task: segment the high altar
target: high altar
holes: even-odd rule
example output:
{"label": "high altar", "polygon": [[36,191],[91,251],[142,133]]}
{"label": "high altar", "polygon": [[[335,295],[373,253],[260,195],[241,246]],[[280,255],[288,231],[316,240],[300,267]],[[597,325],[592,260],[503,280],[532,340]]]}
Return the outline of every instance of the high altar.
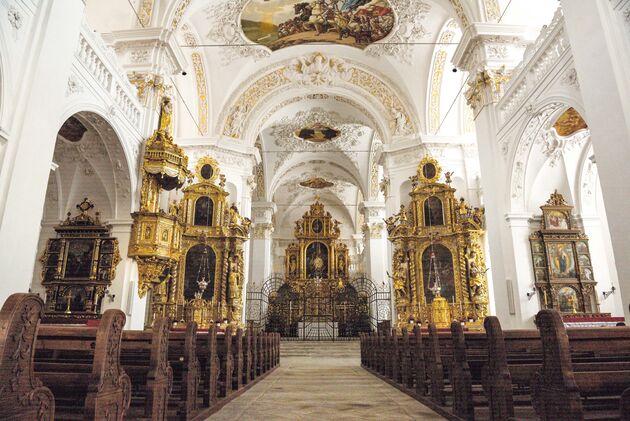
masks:
{"label": "high altar", "polygon": [[[140,210],[132,214],[134,220],[128,254],[137,261],[139,273],[139,295],[150,294],[150,310],[145,324],[149,327],[157,316],[167,316],[178,322],[196,321],[201,329],[215,322],[228,322],[234,325],[241,324],[243,276],[243,243],[248,239],[250,221],[239,214],[234,204],[228,205],[228,194],[225,190],[225,176],[220,173],[218,163],[209,156],[198,159],[194,174],[188,170],[188,159],[181,148],[174,144],[170,129],[171,113],[169,99],[165,98],[162,104],[159,127],[153,136],[147,140],[145,148]],[[169,203],[167,212],[159,207],[161,191],[184,187],[182,201]]]}
{"label": "high altar", "polygon": [[397,326],[402,327],[411,322],[432,323],[439,327],[448,327],[453,320],[476,323],[480,322],[488,313],[488,292],[482,240],[484,235],[484,210],[480,208],[472,209],[463,199],[457,200],[455,196],[456,190],[450,185],[452,173],[445,173],[445,182],[440,182],[442,171],[438,161],[427,155],[420,163],[416,175],[412,177],[411,201],[408,208],[401,206],[400,212],[386,219],[389,240],[393,243],[392,280],[394,285],[395,301],[398,317]]}
{"label": "high altar", "polygon": [[317,200],[300,220],[296,221],[294,232],[297,243],[290,244],[286,250],[285,262],[286,280],[297,293],[315,285],[312,283],[317,280],[326,285],[341,288],[348,279],[348,249],[346,245],[338,241],[340,234],[339,222],[333,219],[330,213],[324,210],[324,205]]}

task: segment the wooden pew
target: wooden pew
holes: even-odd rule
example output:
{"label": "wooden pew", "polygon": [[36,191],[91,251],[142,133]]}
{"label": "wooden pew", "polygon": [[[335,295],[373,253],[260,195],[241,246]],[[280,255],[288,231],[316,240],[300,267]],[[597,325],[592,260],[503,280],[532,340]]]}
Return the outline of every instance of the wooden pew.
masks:
{"label": "wooden pew", "polygon": [[193,419],[199,410],[199,406],[198,393],[200,385],[200,366],[197,356],[197,346],[198,338],[196,322],[189,322],[186,326],[186,331],[172,331],[169,335],[169,346],[168,353],[169,363],[173,372],[173,389],[169,401],[168,419],[172,420],[186,421]]}
{"label": "wooden pew", "polygon": [[13,294],[5,301],[0,312],[0,419],[8,421],[37,420],[54,420],[55,402],[52,392],[33,374],[33,360],[38,327],[43,312],[44,304],[40,298],[33,294]]}
{"label": "wooden pew", "polygon": [[212,324],[208,329],[208,331],[198,335],[196,347],[197,358],[199,361],[199,375],[200,379],[199,386],[199,393],[202,397],[201,408],[210,408],[217,403],[219,396],[219,377],[221,362],[219,355],[218,333],[218,328],[216,324]]}
{"label": "wooden pew", "polygon": [[[539,418],[544,421],[559,420],[557,421],[580,420],[597,416],[600,412],[602,417],[609,419],[628,417],[627,413],[622,412],[628,403],[621,399],[628,396],[630,385],[630,368],[628,364],[630,357],[630,330],[626,328],[607,328],[566,331],[559,313],[549,310],[541,310],[537,315],[535,321],[540,332],[543,349],[542,367],[534,377],[532,385],[532,402]],[[615,408],[603,407],[588,408],[588,401],[583,399],[602,395],[615,398]],[[598,358],[584,358],[584,352],[598,355]],[[621,355],[621,359],[614,358]],[[612,362],[606,360],[613,358]],[[603,362],[598,361],[599,357]]]}
{"label": "wooden pew", "polygon": [[453,348],[453,355],[450,373],[453,397],[453,411],[454,415],[464,420],[470,421],[474,421],[475,416],[472,387],[472,377],[466,353],[466,346],[463,329],[460,322],[454,321],[451,325],[451,333]]}
{"label": "wooden pew", "polygon": [[243,330],[240,328],[238,328],[235,335],[232,336],[232,344],[233,366],[232,389],[236,391],[242,388],[243,384],[243,367],[244,363],[243,352],[244,347],[243,340]]}
{"label": "wooden pew", "polygon": [[35,346],[35,373],[51,391],[55,397],[55,418],[59,419],[100,421],[111,420],[121,421],[129,407],[131,399],[131,381],[120,364],[121,337],[126,318],[121,310],[107,310],[102,316],[98,328],[88,327],[75,327],[52,325],[40,325]]}
{"label": "wooden pew", "polygon": [[242,384],[246,385],[253,380],[252,376],[253,354],[254,349],[253,346],[253,328],[250,326],[246,328],[244,337],[243,341],[243,361],[242,380]]}
{"label": "wooden pew", "polygon": [[434,324],[429,324],[428,330],[429,332],[428,339],[425,350],[426,350],[425,356],[427,375],[430,385],[430,392],[432,400],[436,402],[439,406],[444,406],[446,402],[445,398],[444,369],[442,363],[442,357],[440,349],[438,334],[437,330]]}
{"label": "wooden pew", "polygon": [[424,346],[422,338],[422,333],[420,324],[419,325],[414,326],[414,334],[412,339],[410,339],[410,356],[412,363],[412,374],[415,387],[415,391],[418,395],[423,396],[427,395],[428,391],[427,386],[427,378]]}
{"label": "wooden pew", "polygon": [[256,362],[256,366],[257,376],[260,376],[264,374],[266,370],[265,357],[265,341],[264,337],[265,333],[259,332],[257,335],[257,339],[256,356],[257,354]]}
{"label": "wooden pew", "polygon": [[227,326],[224,332],[217,335],[217,347],[219,360],[220,364],[218,380],[218,396],[222,398],[227,397],[232,393],[233,358],[232,349],[232,326]]}
{"label": "wooden pew", "polygon": [[169,399],[173,384],[173,372],[169,364],[168,357],[169,334],[171,321],[167,318],[159,318],[154,321],[152,331],[124,331],[122,336],[121,353],[121,363],[125,371],[132,378],[131,405],[126,417],[136,420],[144,420],[163,421],[167,419],[167,411]]}

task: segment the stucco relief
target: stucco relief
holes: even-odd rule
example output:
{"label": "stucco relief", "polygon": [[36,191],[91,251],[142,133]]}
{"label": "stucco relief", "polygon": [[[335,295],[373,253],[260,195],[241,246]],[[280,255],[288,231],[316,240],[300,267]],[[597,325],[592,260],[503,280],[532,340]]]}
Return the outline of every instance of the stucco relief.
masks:
{"label": "stucco relief", "polygon": [[[225,136],[241,138],[251,114],[258,102],[278,89],[291,85],[300,86],[317,86],[324,83],[330,86],[348,88],[362,96],[366,96],[381,108],[389,120],[390,124],[390,130],[393,135],[409,135],[417,131],[413,114],[408,111],[408,107],[400,98],[398,92],[394,90],[392,82],[380,75],[376,75],[362,68],[357,64],[348,60],[336,59],[332,61],[321,53],[314,53],[308,57],[307,61],[312,64],[317,63],[314,67],[300,65],[296,59],[259,71],[264,75],[254,81],[246,84],[238,91],[238,97],[228,103],[233,104],[225,108],[220,119],[222,123],[221,133]],[[292,64],[294,69],[287,70]]]}

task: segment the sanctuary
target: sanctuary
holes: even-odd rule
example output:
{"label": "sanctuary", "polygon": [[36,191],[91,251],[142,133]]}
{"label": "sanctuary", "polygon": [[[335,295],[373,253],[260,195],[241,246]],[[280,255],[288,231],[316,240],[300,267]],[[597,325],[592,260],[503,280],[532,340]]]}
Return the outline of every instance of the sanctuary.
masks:
{"label": "sanctuary", "polygon": [[[0,420],[382,419],[535,420],[630,419],[630,268],[630,201],[624,180],[630,179],[630,0],[0,0]],[[259,380],[277,385],[252,389]]]}

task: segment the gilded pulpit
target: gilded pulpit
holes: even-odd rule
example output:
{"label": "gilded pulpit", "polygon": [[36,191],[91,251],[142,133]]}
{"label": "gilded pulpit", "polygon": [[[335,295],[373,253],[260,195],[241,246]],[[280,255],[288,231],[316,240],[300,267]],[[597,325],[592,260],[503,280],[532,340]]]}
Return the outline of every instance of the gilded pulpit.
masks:
{"label": "gilded pulpit", "polygon": [[416,175],[411,178],[412,183],[411,200],[408,207],[402,206],[398,213],[386,219],[389,240],[393,243],[392,280],[394,288],[399,327],[418,321],[422,323],[433,322],[439,327],[448,327],[453,320],[460,320],[468,323],[481,321],[488,313],[488,298],[485,263],[482,242],[484,234],[484,210],[480,208],[471,208],[463,199],[457,200],[455,195],[456,191],[451,185],[451,173],[445,173],[445,181],[441,183],[442,170],[438,162],[429,155],[420,162]]}

